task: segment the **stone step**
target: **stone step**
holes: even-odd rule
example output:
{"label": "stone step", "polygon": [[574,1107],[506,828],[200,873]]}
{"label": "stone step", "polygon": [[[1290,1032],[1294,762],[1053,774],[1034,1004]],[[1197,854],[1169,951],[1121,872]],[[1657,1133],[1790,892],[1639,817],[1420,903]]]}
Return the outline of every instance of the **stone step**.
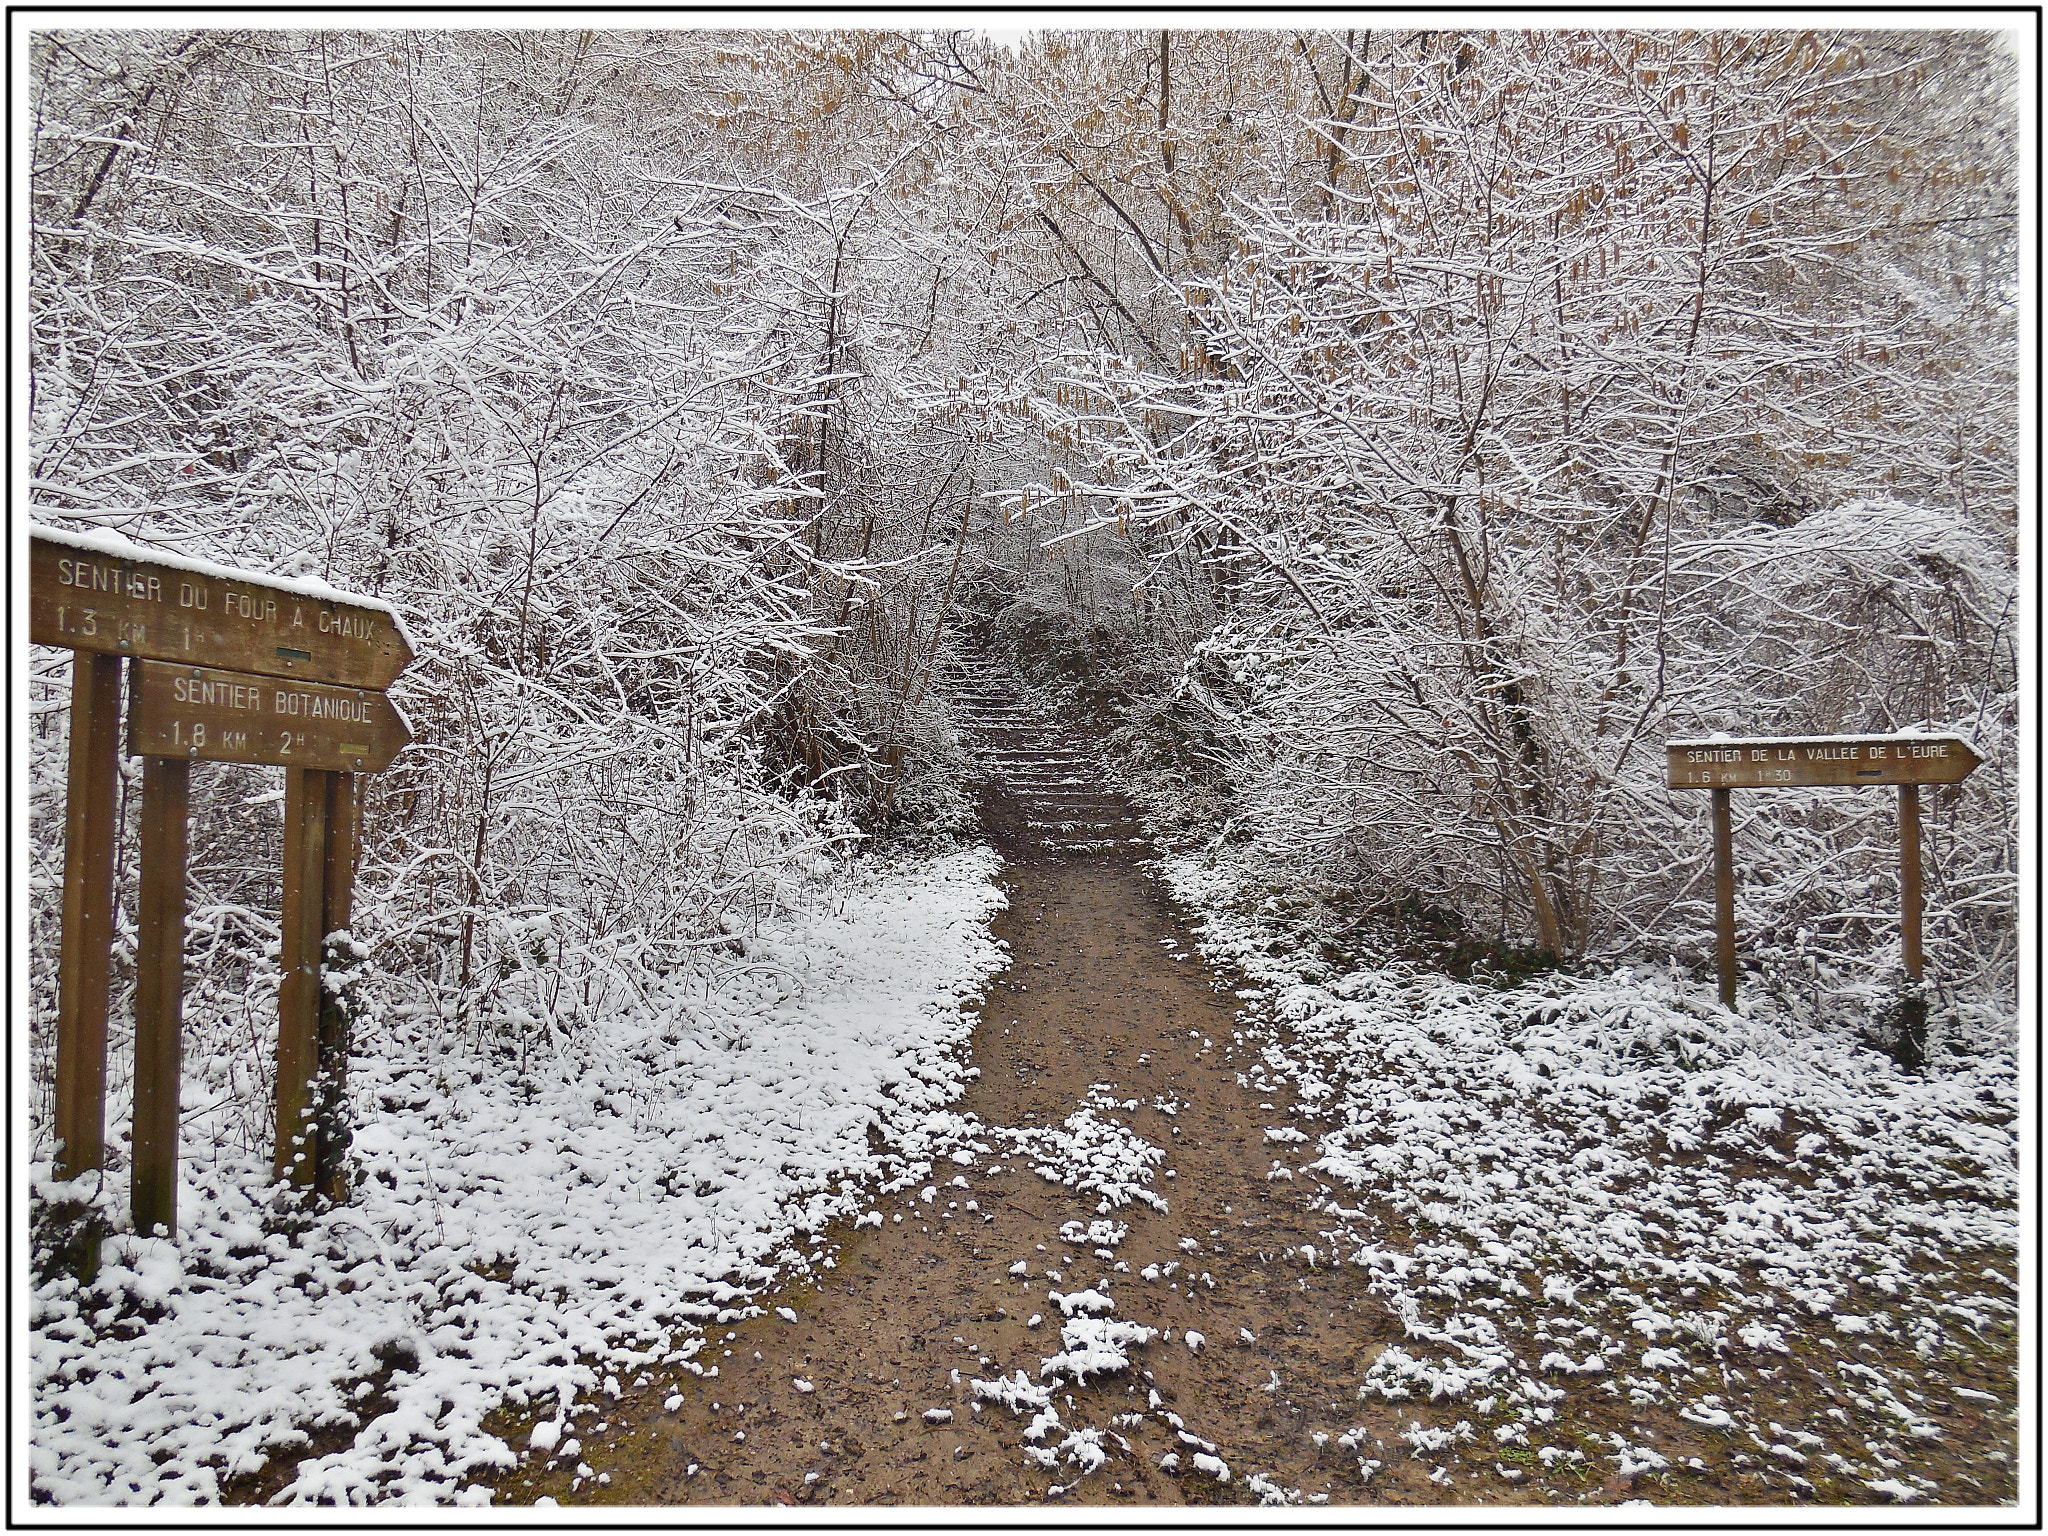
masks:
{"label": "stone step", "polygon": [[1035,846],[1054,854],[1082,856],[1142,844],[1137,816],[1119,791],[1105,783],[1096,749],[1045,718],[1002,671],[981,671],[958,659],[936,669],[933,683],[954,714],[955,723],[981,768],[976,778],[989,789],[1010,796],[1024,813],[1023,828]]}

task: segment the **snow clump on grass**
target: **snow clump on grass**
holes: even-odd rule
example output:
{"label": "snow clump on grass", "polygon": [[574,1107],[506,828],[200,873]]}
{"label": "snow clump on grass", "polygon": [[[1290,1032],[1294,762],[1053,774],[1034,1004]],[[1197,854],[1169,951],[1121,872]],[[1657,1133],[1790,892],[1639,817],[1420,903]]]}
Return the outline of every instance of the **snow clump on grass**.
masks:
{"label": "snow clump on grass", "polygon": [[1041,1361],[1040,1378],[1062,1373],[1083,1384],[1089,1374],[1113,1374],[1130,1368],[1129,1350],[1158,1337],[1158,1329],[1117,1318],[1083,1317],[1073,1319],[1061,1326],[1062,1351]]}
{"label": "snow clump on grass", "polygon": [[976,1379],[971,1384],[971,1391],[977,1399],[995,1401],[1019,1416],[1026,1411],[1037,1413],[1049,1408],[1054,1387],[1036,1385],[1030,1382],[1021,1369],[1011,1378],[998,1377],[995,1381]]}
{"label": "snow clump on grass", "polygon": [[1020,1157],[1032,1159],[1033,1170],[1049,1181],[1080,1192],[1099,1193],[1098,1215],[1106,1216],[1114,1209],[1137,1200],[1164,1214],[1169,1210],[1166,1200],[1147,1187],[1154,1182],[1154,1170],[1165,1158],[1164,1150],[1145,1140],[1112,1117],[1098,1118],[1095,1109],[1084,1107],[1068,1117],[1060,1129],[1042,1127],[994,1128],[991,1133],[1012,1143]]}
{"label": "snow clump on grass", "polygon": [[1078,1247],[1116,1247],[1123,1242],[1129,1231],[1128,1224],[1109,1220],[1098,1220],[1084,1224],[1078,1221],[1065,1222],[1060,1229],[1060,1240]]}
{"label": "snow clump on grass", "polygon": [[1079,1292],[1068,1294],[1053,1290],[1048,1291],[1047,1304],[1059,1307],[1063,1315],[1070,1318],[1079,1310],[1097,1316],[1114,1310],[1114,1301],[1102,1292],[1090,1288]]}

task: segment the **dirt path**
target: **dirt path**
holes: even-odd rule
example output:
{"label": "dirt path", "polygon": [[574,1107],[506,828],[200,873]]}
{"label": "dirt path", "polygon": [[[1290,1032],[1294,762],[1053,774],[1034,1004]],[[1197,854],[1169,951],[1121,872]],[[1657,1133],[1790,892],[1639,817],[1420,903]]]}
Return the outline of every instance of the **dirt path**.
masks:
{"label": "dirt path", "polygon": [[[993,992],[975,1043],[982,1077],[960,1108],[998,1126],[1059,1126],[1101,1083],[1121,1106],[1114,1118],[1166,1152],[1165,1216],[1135,1202],[1111,1213],[1130,1230],[1109,1261],[1060,1237],[1063,1224],[1099,1222],[1099,1196],[1060,1188],[1008,1157],[985,1158],[927,1205],[910,1190],[883,1208],[905,1219],[863,1234],[839,1259],[840,1283],[798,1300],[795,1326],[772,1314],[736,1332],[718,1382],[696,1387],[665,1431],[670,1456],[630,1493],[651,1502],[804,1499],[907,1502],[1034,1502],[1071,1477],[1041,1472],[1022,1455],[1024,1422],[993,1403],[976,1413],[969,1383],[1021,1370],[1036,1382],[1041,1359],[1057,1351],[1057,1313],[1046,1294],[1094,1288],[1116,1297],[1117,1315],[1172,1333],[1135,1353],[1141,1367],[1088,1388],[1085,1413],[1059,1405],[1067,1425],[1109,1426],[1114,1415],[1145,1410],[1152,1389],[1198,1436],[1226,1447],[1226,1460],[1303,1411],[1260,1390],[1270,1363],[1297,1380],[1337,1379],[1359,1338],[1327,1324],[1347,1303],[1304,1263],[1262,1269],[1248,1254],[1320,1239],[1284,1194],[1275,1198],[1263,1177],[1262,1126],[1285,1119],[1239,1089],[1216,1041],[1227,1041],[1232,1011],[1197,960],[1166,960],[1173,917],[1120,856],[1066,866],[1012,865],[1010,910],[998,925],[1017,962]],[[1073,1489],[1085,1500],[1174,1500],[1200,1492],[1157,1471],[1158,1457],[1181,1446],[1165,1420],[1120,1429],[1135,1448]],[[1193,1357],[1181,1338],[1191,1327],[1215,1342]],[[1172,1276],[1147,1283],[1143,1269],[1178,1264]],[[929,1409],[951,1409],[951,1423],[927,1424]]]}
{"label": "dirt path", "polygon": [[[996,743],[1006,784],[984,796],[984,824],[1002,855],[1010,907],[995,924],[1014,961],[992,988],[972,1045],[981,1075],[958,1108],[993,1127],[1055,1130],[1084,1108],[1093,1127],[1121,1127],[1164,1153],[1149,1187],[1166,1211],[1134,1198],[1102,1215],[1103,1195],[1049,1182],[999,1134],[970,1167],[941,1161],[930,1202],[915,1188],[884,1201],[885,1225],[840,1238],[831,1282],[772,1300],[796,1313],[793,1325],[774,1312],[722,1331],[715,1379],[685,1379],[672,1412],[664,1379],[577,1423],[582,1462],[609,1479],[575,1481],[572,1461],[505,1480],[500,1498],[615,1503],[1038,1503],[1057,1485],[1062,1498],[1094,1503],[1239,1501],[1253,1472],[1309,1494],[1359,1495],[1358,1453],[1335,1440],[1364,1421],[1350,1382],[1399,1329],[1341,1268],[1328,1268],[1327,1239],[1290,1182],[1267,1179],[1275,1160],[1265,1129],[1288,1126],[1290,1104],[1241,1087],[1229,1052],[1236,1001],[1187,943],[1184,921],[1140,868],[1127,811],[1034,723],[1021,716]],[[1040,1378],[1041,1361],[1061,1350],[1059,1295],[1091,1290],[1114,1299],[1114,1316],[1161,1332],[1130,1350],[1131,1369],[1064,1384],[1051,1401],[1063,1423],[1038,1443],[1051,1450],[1075,1430],[1098,1430],[1105,1463],[1085,1477],[1086,1451],[1044,1471],[1025,1457],[1031,1415],[975,1398],[972,1382]],[[1213,1453],[1232,1471],[1227,1484],[1193,1463]],[[1112,1247],[1102,1223],[1129,1229]]]}
{"label": "dirt path", "polygon": [[[1311,1209],[1325,1191],[1287,1156],[1318,1131],[1286,1097],[1245,1086],[1254,1048],[1233,1040],[1236,997],[1192,950],[1184,918],[1144,872],[1128,808],[1098,785],[1083,752],[992,689],[959,698],[999,779],[984,795],[984,826],[1002,856],[1010,905],[994,925],[1014,961],[991,988],[971,1045],[981,1075],[956,1109],[978,1120],[962,1163],[939,1156],[928,1181],[882,1200],[883,1225],[831,1234],[836,1267],[824,1285],[761,1300],[767,1315],[723,1329],[700,1359],[718,1375],[644,1378],[613,1401],[578,1406],[576,1452],[491,1480],[502,1503],[707,1504],[1373,1503],[1382,1505],[1618,1502],[1655,1494],[1658,1504],[1792,1503],[1760,1459],[1665,1405],[1581,1395],[1556,1426],[1570,1459],[1537,1458],[1471,1424],[1495,1403],[1360,1400],[1365,1369],[1405,1332],[1357,1266],[1331,1262],[1331,1219]],[[1991,1441],[1962,1413],[1936,1456],[1970,1465],[2000,1497],[2011,1474],[1976,1454]],[[1742,1391],[1795,1423],[1827,1403],[1766,1368]],[[1667,1472],[1624,1476],[1608,1441],[1657,1446]],[[1082,1385],[1074,1368],[1082,1334],[1108,1344]],[[528,1424],[506,1420],[499,1431],[524,1447]],[[1076,1174],[1072,1187],[1047,1180],[1040,1166]],[[1423,1441],[1443,1448],[1433,1461],[1408,1454]]]}

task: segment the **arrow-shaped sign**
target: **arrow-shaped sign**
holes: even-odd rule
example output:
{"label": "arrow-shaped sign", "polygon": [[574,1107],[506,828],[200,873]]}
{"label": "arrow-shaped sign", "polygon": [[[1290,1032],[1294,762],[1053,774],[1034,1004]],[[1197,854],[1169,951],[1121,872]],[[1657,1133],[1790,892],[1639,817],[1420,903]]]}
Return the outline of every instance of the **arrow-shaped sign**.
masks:
{"label": "arrow-shaped sign", "polygon": [[131,699],[129,752],[134,756],[173,757],[367,773],[381,772],[412,739],[407,720],[382,692],[158,662],[136,662],[137,682]]}
{"label": "arrow-shaped sign", "polygon": [[1877,736],[1750,738],[1717,737],[1667,743],[1667,784],[1674,789],[1718,789],[1744,787],[1852,786],[1885,784],[1958,783],[1983,762],[1961,735],[1908,733]]}
{"label": "arrow-shaped sign", "polygon": [[143,548],[117,535],[34,527],[30,539],[30,638],[34,643],[376,689],[387,687],[411,661],[414,653],[397,613],[385,604],[302,579],[263,576]]}

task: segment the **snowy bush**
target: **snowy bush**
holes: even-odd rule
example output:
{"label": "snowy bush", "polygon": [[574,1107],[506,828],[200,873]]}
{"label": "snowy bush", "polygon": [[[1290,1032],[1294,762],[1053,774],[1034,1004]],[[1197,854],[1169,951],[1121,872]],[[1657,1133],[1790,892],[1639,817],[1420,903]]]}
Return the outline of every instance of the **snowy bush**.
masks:
{"label": "snowy bush", "polygon": [[[1662,741],[1714,730],[1791,734],[1955,728],[1989,760],[1967,785],[1930,793],[1928,955],[1945,1006],[1970,1034],[2013,1007],[2018,691],[2009,192],[2012,59],[1990,39],[1952,35],[1924,49],[1763,33],[1726,46],[1710,34],[1375,34],[1357,97],[1300,112],[1325,172],[1317,185],[1284,180],[1217,213],[1218,258],[1184,285],[1180,360],[1076,343],[1049,370],[1040,405],[1068,484],[1056,524],[1066,569],[1034,576],[1012,610],[1044,633],[1063,600],[1066,639],[1121,675],[1132,758],[1168,828],[1191,793],[1210,798],[1209,850],[1251,900],[1273,890],[1338,913],[1431,916],[1562,959],[1650,954],[1704,961],[1711,933],[1706,796],[1663,789]],[[1738,795],[1739,928],[1766,980],[1870,1013],[1897,945],[1894,798],[1830,790]],[[1969,236],[1939,222],[1964,166],[1985,222]],[[1093,568],[1128,572],[1134,600],[1104,615]],[[1896,109],[1915,124],[1902,138],[1849,129]],[[1175,662],[1163,688],[1137,656]],[[1855,138],[1853,166],[1822,145]]]}

